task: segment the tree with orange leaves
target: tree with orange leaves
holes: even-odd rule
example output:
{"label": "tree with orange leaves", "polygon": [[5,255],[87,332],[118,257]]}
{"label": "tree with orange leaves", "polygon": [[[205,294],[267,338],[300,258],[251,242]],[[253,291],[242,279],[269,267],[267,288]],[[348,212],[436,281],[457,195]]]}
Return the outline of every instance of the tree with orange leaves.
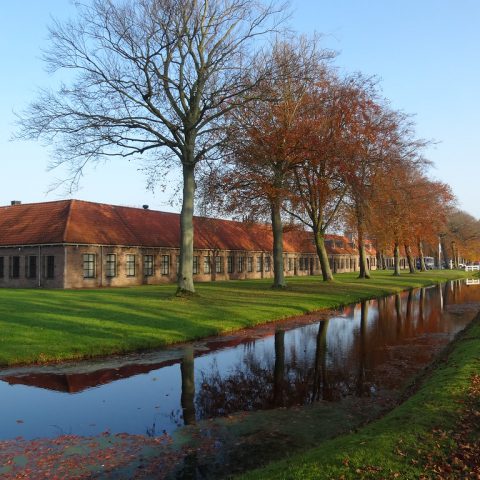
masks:
{"label": "tree with orange leaves", "polygon": [[289,179],[295,165],[302,160],[305,146],[304,139],[307,126],[303,116],[305,99],[314,79],[318,77],[325,68],[322,61],[332,56],[331,52],[318,50],[316,41],[303,38],[290,41],[277,42],[273,47],[269,61],[273,64],[275,72],[274,78],[261,82],[250,94],[256,95],[257,99],[247,103],[230,116],[228,151],[224,151],[228,162],[224,162],[222,170],[209,173],[207,180],[206,196],[210,198],[219,196],[223,209],[230,214],[237,213],[250,218],[263,218],[270,217],[273,231],[273,258],[274,282],[273,287],[282,288],[286,286],[283,261],[283,233],[282,210],[289,186]]}
{"label": "tree with orange leaves", "polygon": [[325,234],[338,220],[347,190],[347,186],[344,178],[345,140],[350,114],[350,101],[348,90],[349,79],[340,79],[331,72],[325,72],[323,78],[319,79],[308,94],[303,115],[303,121],[305,125],[303,140],[304,144],[303,160],[295,165],[291,182],[286,210],[292,215],[312,230],[317,253],[320,263],[324,281],[332,281],[333,277],[329,263],[325,245]]}

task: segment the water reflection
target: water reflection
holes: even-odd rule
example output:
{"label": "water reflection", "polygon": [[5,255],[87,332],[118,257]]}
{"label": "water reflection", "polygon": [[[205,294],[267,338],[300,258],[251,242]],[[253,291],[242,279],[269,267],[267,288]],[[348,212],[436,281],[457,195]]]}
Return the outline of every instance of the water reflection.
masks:
{"label": "water reflection", "polygon": [[469,322],[480,308],[480,288],[458,281],[443,285],[412,290],[383,298],[345,307],[341,313],[329,319],[299,325],[298,318],[291,328],[284,322],[275,331],[275,324],[266,330],[258,329],[215,341],[193,343],[182,349],[165,350],[150,358],[148,362],[99,368],[82,364],[76,366],[29,369],[13,369],[0,373],[0,391],[3,407],[0,413],[0,438],[54,436],[60,431],[81,435],[93,435],[104,431],[138,433],[153,436],[172,431],[183,425],[191,425],[202,419],[245,411],[309,404],[320,401],[333,402],[348,396],[373,397],[399,388],[407,378],[429,362],[440,347]]}
{"label": "water reflection", "polygon": [[183,414],[183,420],[185,425],[192,425],[196,423],[195,408],[194,402],[195,398],[194,364],[194,353],[193,348],[190,346],[185,348],[184,355],[181,364],[181,376],[182,380],[181,385],[182,392],[181,393],[181,403]]}

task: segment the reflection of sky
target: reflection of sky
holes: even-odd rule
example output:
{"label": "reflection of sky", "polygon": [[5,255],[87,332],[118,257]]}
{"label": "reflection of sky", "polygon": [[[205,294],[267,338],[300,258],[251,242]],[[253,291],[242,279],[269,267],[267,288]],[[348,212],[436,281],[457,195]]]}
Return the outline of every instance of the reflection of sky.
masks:
{"label": "reflection of sky", "polygon": [[[144,434],[155,422],[161,435],[162,429],[175,430],[175,424],[169,420],[171,412],[176,412],[181,419],[180,401],[181,385],[180,368],[178,364],[90,389],[77,394],[62,393],[19,385],[12,386],[0,381],[0,394],[2,408],[0,414],[0,438],[8,438],[23,435],[29,438],[39,436],[56,436],[60,434],[93,435],[109,430],[113,433],[126,432]],[[18,424],[17,419],[25,423]]]}
{"label": "reflection of sky", "polygon": [[[112,433],[128,432],[134,434],[173,432],[182,422],[180,364],[175,364],[72,394],[21,385],[11,386],[0,380],[0,395],[2,407],[0,411],[0,438],[54,436],[61,434],[94,435],[108,430]],[[423,316],[426,325],[420,325],[420,290],[412,292],[411,317],[406,323],[408,292],[400,294],[400,322],[395,312],[395,296],[386,298],[382,303],[386,309],[387,316],[380,319],[377,300],[369,302],[366,323],[367,335],[365,339],[369,357],[381,363],[385,358],[380,350],[386,345],[404,341],[399,335],[422,335],[427,327],[430,331],[456,333],[468,320],[463,316],[447,314],[440,318],[436,313],[440,307],[440,292],[446,305],[459,302],[474,303],[480,301],[480,287],[457,285],[456,289],[434,287],[425,290]],[[195,390],[200,391],[202,382],[216,372],[223,378],[234,377],[236,371],[247,371],[253,365],[271,373],[275,364],[275,336],[272,335],[197,357],[194,364]],[[347,375],[354,375],[357,369],[361,335],[361,305],[345,309],[345,313],[329,319],[326,340],[326,364],[330,371],[335,370]],[[313,323],[287,330],[284,336],[286,373],[290,379],[296,375],[302,378],[315,361],[319,323]],[[398,325],[407,330],[398,330]]]}

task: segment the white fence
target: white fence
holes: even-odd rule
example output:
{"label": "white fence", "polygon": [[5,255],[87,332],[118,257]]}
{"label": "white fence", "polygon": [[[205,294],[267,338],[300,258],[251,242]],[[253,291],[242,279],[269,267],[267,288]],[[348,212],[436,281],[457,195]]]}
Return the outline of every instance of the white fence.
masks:
{"label": "white fence", "polygon": [[466,265],[465,267],[465,271],[480,271],[480,265]]}

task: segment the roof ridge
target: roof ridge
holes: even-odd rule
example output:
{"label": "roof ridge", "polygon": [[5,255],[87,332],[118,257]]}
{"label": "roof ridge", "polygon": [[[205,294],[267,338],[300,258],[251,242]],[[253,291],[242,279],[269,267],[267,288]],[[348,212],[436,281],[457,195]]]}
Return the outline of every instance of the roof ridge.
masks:
{"label": "roof ridge", "polygon": [[58,200],[52,200],[41,202],[37,202],[21,203],[17,205],[0,205],[0,209],[2,209],[14,207],[19,207],[35,205],[43,205],[57,203],[62,203],[69,202],[72,200],[70,199],[62,199]]}

